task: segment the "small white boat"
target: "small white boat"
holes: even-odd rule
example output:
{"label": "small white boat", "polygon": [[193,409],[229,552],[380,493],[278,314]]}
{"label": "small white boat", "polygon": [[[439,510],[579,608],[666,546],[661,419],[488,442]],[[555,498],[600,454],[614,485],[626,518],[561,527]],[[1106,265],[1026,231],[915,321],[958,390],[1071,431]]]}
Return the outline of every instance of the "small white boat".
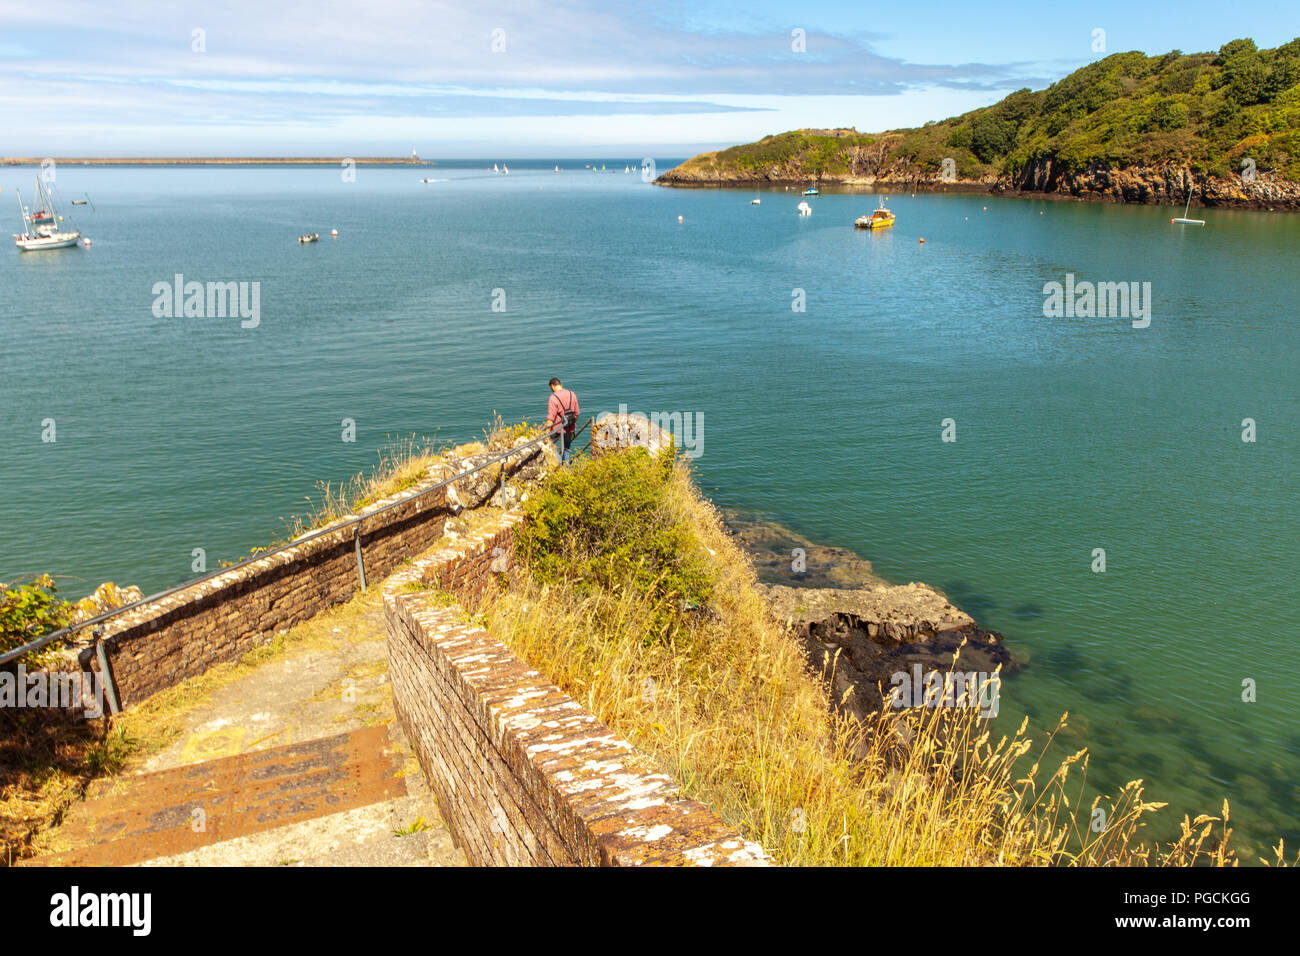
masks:
{"label": "small white boat", "polygon": [[493,170],[491,170],[495,173],[499,173],[500,171],[498,165],[494,163]]}
{"label": "small white boat", "polygon": [[1186,218],[1190,207],[1190,188],[1189,186],[1187,202],[1185,206],[1185,210],[1184,217],[1171,219],[1171,224],[1204,225],[1206,220]]}
{"label": "small white boat", "polygon": [[801,201],[797,208],[798,215],[803,216],[810,216],[812,213],[812,207],[805,201]]}
{"label": "small white boat", "polygon": [[319,240],[319,233],[313,233],[311,234],[307,234],[300,236],[298,241],[301,243],[313,243]]}
{"label": "small white boat", "polygon": [[52,232],[45,235],[35,236],[24,234],[15,236],[15,245],[22,251],[40,251],[74,247],[78,244],[80,233],[76,232],[67,233],[61,232]]}
{"label": "small white boat", "polygon": [[557,163],[557,165],[553,168],[555,173],[559,173],[560,170]]}
{"label": "small white boat", "polygon": [[503,164],[502,165],[502,173],[506,175],[508,175],[509,174],[509,170],[507,165]]}

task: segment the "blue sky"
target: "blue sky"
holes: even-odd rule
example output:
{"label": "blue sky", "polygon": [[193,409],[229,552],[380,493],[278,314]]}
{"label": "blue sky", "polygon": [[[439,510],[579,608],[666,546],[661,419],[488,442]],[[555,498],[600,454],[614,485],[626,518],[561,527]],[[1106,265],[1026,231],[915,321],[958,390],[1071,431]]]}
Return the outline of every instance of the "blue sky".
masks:
{"label": "blue sky", "polygon": [[[227,0],[192,3],[0,0],[0,155],[400,155],[416,149],[425,157],[686,155],[802,126],[855,126],[863,132],[919,124],[992,103],[1021,86],[1037,88],[1108,52],[1210,51],[1243,34],[1268,48],[1300,35],[1300,15],[1280,4],[1252,7],[1248,18],[1212,2],[1099,2],[1068,7],[1014,2],[899,4],[734,2],[430,2],[331,0]],[[804,50],[795,51],[794,30],[804,31]],[[1096,29],[1104,31],[1104,52],[1097,49]]]}

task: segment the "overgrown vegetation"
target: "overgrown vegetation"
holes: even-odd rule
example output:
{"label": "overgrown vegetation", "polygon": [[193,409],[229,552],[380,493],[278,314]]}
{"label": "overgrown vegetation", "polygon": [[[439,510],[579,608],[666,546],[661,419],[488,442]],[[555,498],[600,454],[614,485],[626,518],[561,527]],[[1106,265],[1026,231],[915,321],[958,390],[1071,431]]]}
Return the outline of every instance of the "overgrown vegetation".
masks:
{"label": "overgrown vegetation", "polygon": [[[530,510],[530,521],[517,540],[524,571],[508,593],[488,589],[477,607],[491,631],[679,781],[686,793],[711,805],[784,864],[963,865],[1143,865],[1232,864],[1228,810],[1183,821],[1181,837],[1162,847],[1141,840],[1145,818],[1164,805],[1148,801],[1138,780],[1111,797],[1082,802],[1089,762],[1085,750],[1060,759],[1046,771],[1054,733],[1037,746],[1020,730],[996,740],[976,709],[885,708],[866,726],[838,714],[828,701],[825,676],[810,672],[800,645],[772,618],[757,587],[752,566],[725,530],[717,511],[695,491],[686,465],[635,451],[575,465],[554,475]],[[687,592],[706,603],[701,613],[676,614]]]}
{"label": "overgrown vegetation", "polygon": [[52,575],[44,574],[16,580],[7,584],[0,581],[0,651],[8,651],[65,627],[70,623],[74,605],[57,596],[57,585]]}
{"label": "overgrown vegetation", "polygon": [[772,167],[788,165],[791,159],[798,156],[804,173],[811,178],[826,176],[843,176],[850,171],[850,155],[854,147],[872,146],[878,137],[858,133],[854,130],[840,129],[836,130],[799,130],[768,136],[755,143],[732,147],[717,153],[717,162],[724,167],[730,167],[751,173],[759,173]]}
{"label": "overgrown vegetation", "polygon": [[1069,169],[1183,163],[1195,172],[1223,177],[1240,176],[1244,159],[1253,159],[1258,171],[1272,171],[1285,178],[1300,181],[1300,37],[1274,49],[1259,50],[1253,40],[1242,38],[1224,44],[1216,54],[1171,52],[1151,58],[1139,52],[1117,53],[1081,68],[1042,91],[1018,90],[994,105],[921,127],[868,136],[852,130],[794,131],[712,154],[709,163],[753,174],[776,168],[800,168],[808,176],[844,176],[855,151],[870,147],[881,169],[899,162],[936,178],[946,157],[954,159],[958,178],[1013,177],[1037,160],[1052,159]]}
{"label": "overgrown vegetation", "polygon": [[672,509],[667,491],[674,478],[674,458],[670,447],[654,458],[639,449],[588,461],[581,467],[559,470],[525,506],[528,521],[517,534],[517,542],[535,578],[544,585],[562,580],[581,594],[629,586],[652,608],[658,624],[665,629],[710,600],[713,584],[707,553]]}

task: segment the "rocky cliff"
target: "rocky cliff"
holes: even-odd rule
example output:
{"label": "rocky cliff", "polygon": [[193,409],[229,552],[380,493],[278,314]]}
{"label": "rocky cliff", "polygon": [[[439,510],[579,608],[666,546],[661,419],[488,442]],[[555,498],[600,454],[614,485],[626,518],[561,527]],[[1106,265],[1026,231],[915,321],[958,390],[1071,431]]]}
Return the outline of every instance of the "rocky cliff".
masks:
{"label": "rocky cliff", "polygon": [[815,173],[801,154],[759,169],[744,169],[719,161],[717,152],[702,154],[659,176],[656,184],[678,187],[806,186],[880,189],[913,192],[985,193],[1124,203],[1180,205],[1190,197],[1193,206],[1300,210],[1300,183],[1284,179],[1271,172],[1260,172],[1250,181],[1205,175],[1179,165],[1117,167],[1097,164],[1076,172],[1053,158],[1036,159],[1014,174],[948,179],[904,162],[886,159],[884,148],[855,146],[845,150],[846,170],[841,173]]}
{"label": "rocky cliff", "polygon": [[1300,37],[1272,49],[1261,49],[1249,38],[1237,38],[1210,52],[1185,54],[1178,50],[1151,57],[1136,51],[1112,54],[1078,69],[1042,90],[1018,89],[995,104],[917,127],[870,134],[851,127],[792,130],[696,157],[658,178],[664,186],[708,186],[768,184],[884,187],[894,191],[967,191],[1033,194],[1085,200],[1182,205],[1189,196],[1196,205],[1300,210]]}

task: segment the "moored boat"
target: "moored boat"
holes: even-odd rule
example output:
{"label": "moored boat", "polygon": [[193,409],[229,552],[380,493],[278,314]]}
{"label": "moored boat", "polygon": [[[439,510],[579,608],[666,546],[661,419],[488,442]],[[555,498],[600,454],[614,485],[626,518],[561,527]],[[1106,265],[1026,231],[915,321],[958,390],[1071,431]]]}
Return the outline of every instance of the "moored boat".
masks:
{"label": "moored boat", "polygon": [[57,224],[63,220],[55,210],[52,194],[42,179],[37,176],[37,190],[42,208],[38,212],[39,220],[30,215],[22,203],[21,191],[17,196],[24,228],[22,233],[13,236],[17,248],[21,251],[41,251],[75,247],[81,238],[81,233],[76,230],[62,231]]}
{"label": "moored boat", "polygon": [[1190,206],[1190,197],[1191,189],[1189,185],[1187,196],[1187,200],[1183,217],[1173,218],[1170,220],[1172,224],[1197,225],[1205,225],[1205,220],[1188,218]]}
{"label": "moored boat", "polygon": [[886,208],[882,199],[879,206],[868,216],[861,216],[855,222],[855,228],[860,229],[874,230],[892,227],[895,223],[896,219],[895,215]]}

